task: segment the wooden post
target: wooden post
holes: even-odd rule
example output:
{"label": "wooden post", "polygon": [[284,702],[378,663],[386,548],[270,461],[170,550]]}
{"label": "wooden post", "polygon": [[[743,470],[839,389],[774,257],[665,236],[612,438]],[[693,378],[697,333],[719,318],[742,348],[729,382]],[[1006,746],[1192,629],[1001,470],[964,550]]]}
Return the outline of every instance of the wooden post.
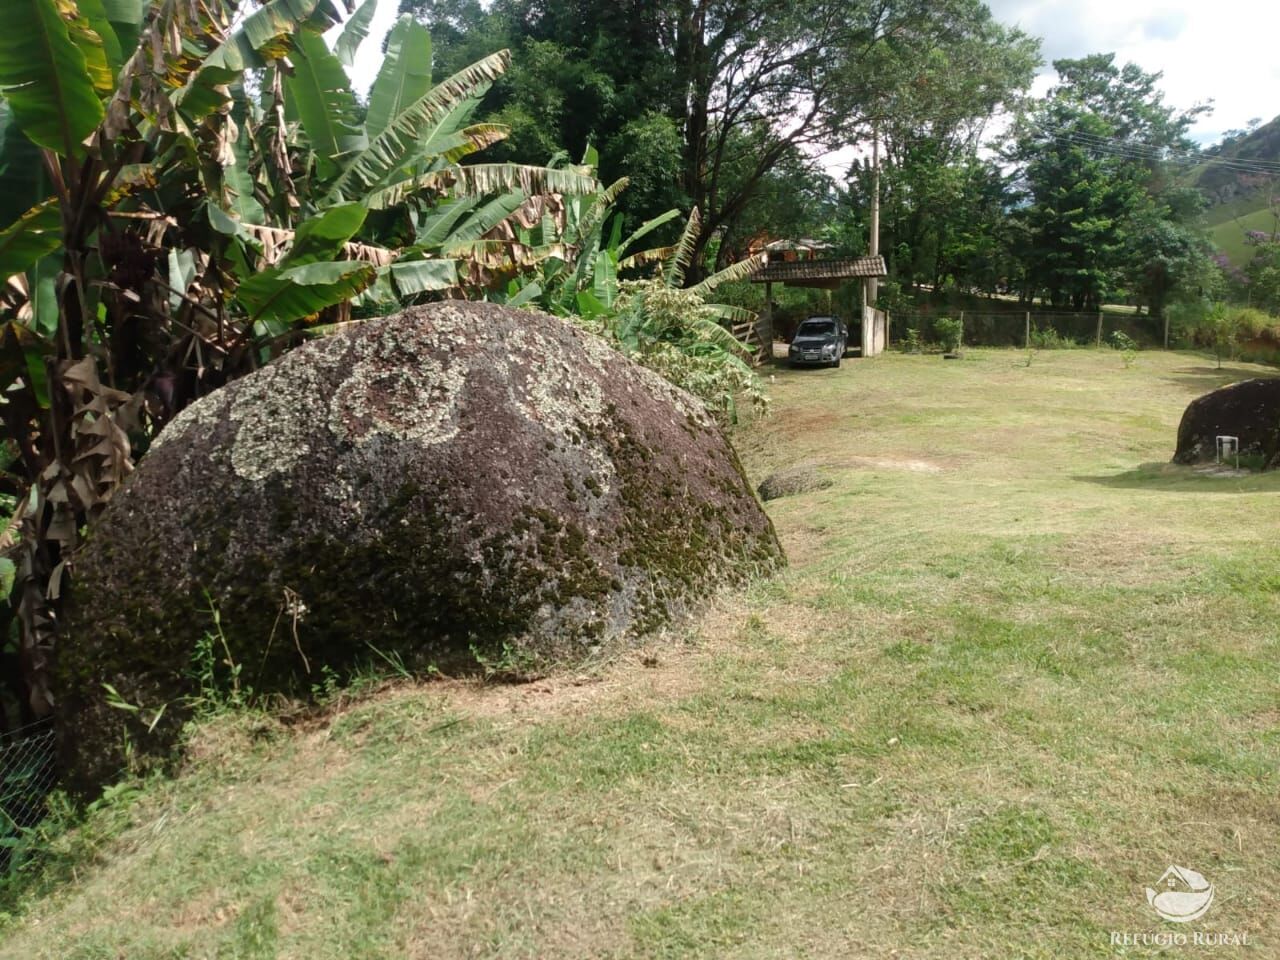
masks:
{"label": "wooden post", "polygon": [[1097,327],[1095,341],[1095,347],[1100,350],[1101,344],[1103,329],[1103,312],[1100,310],[1097,317]]}
{"label": "wooden post", "polygon": [[1030,346],[1031,320],[1031,312],[1027,311],[1025,315],[1025,348],[1029,350]]}
{"label": "wooden post", "polygon": [[770,365],[773,361],[773,335],[772,312],[772,282],[765,282],[765,300],[758,330],[758,334],[760,338],[764,355],[763,362]]}
{"label": "wooden post", "polygon": [[[872,160],[873,172],[871,207],[870,212],[869,253],[872,257],[880,254],[880,180],[878,127],[873,127],[873,156]],[[864,286],[864,295],[867,306],[875,307],[878,296],[878,278],[871,277]]]}
{"label": "wooden post", "polygon": [[1163,318],[1163,333],[1164,349],[1169,350],[1169,342],[1170,324],[1168,316],[1166,312]]}
{"label": "wooden post", "polygon": [[959,314],[959,321],[961,326],[960,345],[962,346],[964,342],[964,327],[965,311],[961,310]]}

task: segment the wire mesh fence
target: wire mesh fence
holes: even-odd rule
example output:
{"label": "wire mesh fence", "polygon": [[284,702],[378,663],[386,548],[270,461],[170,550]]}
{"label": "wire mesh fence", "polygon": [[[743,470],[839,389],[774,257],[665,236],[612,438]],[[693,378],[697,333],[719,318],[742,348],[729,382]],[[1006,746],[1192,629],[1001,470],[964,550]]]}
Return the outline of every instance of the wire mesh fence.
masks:
{"label": "wire mesh fence", "polygon": [[1135,341],[1156,345],[1163,341],[1161,322],[1150,317],[1113,313],[1049,311],[896,310],[891,315],[891,341],[899,346],[910,343],[929,344],[943,339],[936,327],[937,321],[944,318],[959,319],[963,325],[963,343],[972,346],[992,346],[1046,348],[1081,346],[1108,346],[1112,335],[1118,331]]}
{"label": "wire mesh fence", "polygon": [[0,736],[0,879],[10,872],[27,843],[28,832],[40,822],[45,812],[45,802],[57,781],[55,733],[51,722],[41,722]]}

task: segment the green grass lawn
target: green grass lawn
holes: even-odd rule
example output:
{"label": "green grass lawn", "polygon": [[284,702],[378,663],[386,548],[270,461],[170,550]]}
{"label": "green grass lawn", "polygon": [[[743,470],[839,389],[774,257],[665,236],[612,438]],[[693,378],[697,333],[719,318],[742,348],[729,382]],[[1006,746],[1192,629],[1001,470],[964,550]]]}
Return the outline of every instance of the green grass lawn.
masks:
{"label": "green grass lawn", "polygon": [[[793,564],[784,574],[720,603],[683,632],[607,663],[524,686],[396,685],[292,729],[256,717],[225,717],[199,733],[187,773],[99,816],[91,834],[62,841],[78,857],[53,872],[60,883],[0,928],[0,955],[67,958],[739,957],[1066,958],[1200,955],[1201,947],[1112,946],[1111,933],[1243,932],[1251,944],[1215,954],[1280,957],[1280,478],[1211,476],[1165,465],[1186,402],[1221,384],[1267,371],[1181,353],[1143,352],[1132,370],[1112,351],[1019,352],[970,350],[962,360],[893,355],[818,371],[776,372],[774,414],[735,435],[754,479],[782,466],[813,464],[834,485],[768,505]],[[1217,888],[1207,916],[1184,926],[1159,921],[1142,891],[1174,863],[1203,873]]]}

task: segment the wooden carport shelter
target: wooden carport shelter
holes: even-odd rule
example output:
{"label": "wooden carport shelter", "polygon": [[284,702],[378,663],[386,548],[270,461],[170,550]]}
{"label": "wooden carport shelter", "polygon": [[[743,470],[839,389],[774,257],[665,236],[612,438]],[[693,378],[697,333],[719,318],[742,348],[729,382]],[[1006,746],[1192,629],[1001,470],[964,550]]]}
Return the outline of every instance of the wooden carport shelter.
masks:
{"label": "wooden carport shelter", "polygon": [[772,284],[779,283],[784,285],[834,290],[850,280],[862,280],[863,286],[861,356],[874,356],[882,351],[887,343],[887,316],[866,304],[866,281],[888,275],[883,257],[878,255],[841,259],[771,260],[751,276],[752,283],[765,283],[765,305],[758,322],[757,332],[768,362],[772,357],[773,332],[772,311]]}

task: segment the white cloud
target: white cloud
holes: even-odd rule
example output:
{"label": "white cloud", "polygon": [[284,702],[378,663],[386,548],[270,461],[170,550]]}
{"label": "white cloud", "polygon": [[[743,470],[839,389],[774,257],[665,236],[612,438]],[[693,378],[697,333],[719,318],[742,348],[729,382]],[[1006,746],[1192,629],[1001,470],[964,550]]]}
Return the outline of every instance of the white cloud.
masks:
{"label": "white cloud", "polygon": [[[996,18],[1042,38],[1045,59],[1075,58],[1098,52],[1115,52],[1118,63],[1133,62],[1149,72],[1161,72],[1166,102],[1181,109],[1213,99],[1214,113],[1200,118],[1190,133],[1203,144],[1214,141],[1224,130],[1241,127],[1254,116],[1266,121],[1280,113],[1280,100],[1276,87],[1275,37],[1280,33],[1280,5],[1273,0],[1223,0],[1210,4],[1194,0],[987,0]],[[1046,76],[1053,70],[1046,64]]]}

